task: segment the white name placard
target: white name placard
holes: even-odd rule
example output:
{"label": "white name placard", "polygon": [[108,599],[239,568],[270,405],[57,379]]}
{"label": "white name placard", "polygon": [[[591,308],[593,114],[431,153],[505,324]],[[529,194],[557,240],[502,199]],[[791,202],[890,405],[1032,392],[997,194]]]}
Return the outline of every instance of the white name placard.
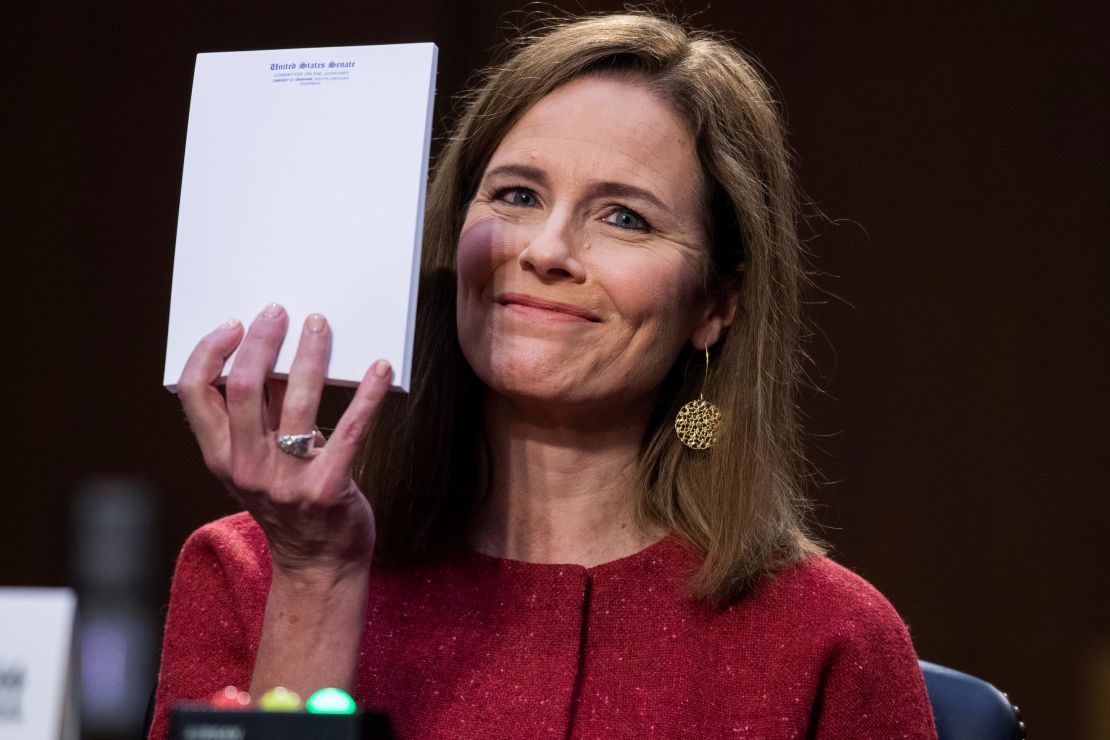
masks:
{"label": "white name placard", "polygon": [[77,726],[74,678],[73,628],[76,598],[69,589],[0,588],[0,740],[67,740],[77,737]]}
{"label": "white name placard", "polygon": [[164,384],[173,391],[187,358],[201,338],[231,317],[248,324],[269,302],[281,303],[289,313],[290,329],[274,369],[278,378],[288,374],[304,319],[312,312],[326,315],[334,337],[327,380],[338,385],[356,385],[374,361],[384,357],[394,366],[394,386],[407,391],[409,385],[437,55],[432,43],[197,54],[190,109],[175,254]]}

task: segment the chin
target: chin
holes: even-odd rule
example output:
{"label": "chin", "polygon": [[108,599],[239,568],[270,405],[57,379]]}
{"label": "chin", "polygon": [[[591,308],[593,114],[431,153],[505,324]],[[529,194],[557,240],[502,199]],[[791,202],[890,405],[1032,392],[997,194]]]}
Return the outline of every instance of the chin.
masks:
{"label": "chin", "polygon": [[567,402],[575,400],[576,395],[586,389],[584,379],[579,377],[580,371],[574,367],[573,355],[565,348],[546,347],[512,348],[499,347],[477,356],[466,353],[471,366],[481,381],[493,392],[511,398]]}
{"label": "chin", "polygon": [[500,327],[474,322],[460,322],[460,346],[467,361],[481,382],[494,393],[512,400],[559,404],[569,407],[625,405],[653,397],[669,366],[661,360],[666,351],[647,354],[630,351],[629,343],[618,338],[558,331],[505,331]]}

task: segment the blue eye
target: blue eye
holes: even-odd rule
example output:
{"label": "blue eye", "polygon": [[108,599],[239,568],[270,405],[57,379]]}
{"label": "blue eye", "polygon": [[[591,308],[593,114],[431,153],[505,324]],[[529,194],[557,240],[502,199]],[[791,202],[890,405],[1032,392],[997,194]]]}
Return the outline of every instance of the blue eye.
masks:
{"label": "blue eye", "polygon": [[495,198],[511,205],[526,207],[533,207],[537,205],[537,199],[535,195],[531,190],[521,187],[504,188],[495,194]]}
{"label": "blue eye", "polygon": [[649,231],[652,229],[645,219],[635,212],[627,208],[619,207],[606,217],[606,222],[623,229],[645,231]]}

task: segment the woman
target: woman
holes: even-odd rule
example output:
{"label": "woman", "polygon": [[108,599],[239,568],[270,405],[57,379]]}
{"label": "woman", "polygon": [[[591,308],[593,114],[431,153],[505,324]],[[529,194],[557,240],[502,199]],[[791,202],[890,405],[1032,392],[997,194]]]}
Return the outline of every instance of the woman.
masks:
{"label": "woman", "polygon": [[[751,64],[726,43],[642,13],[592,18],[557,25],[487,73],[439,158],[429,196],[418,348],[412,395],[386,397],[390,367],[375,362],[326,445],[296,449],[315,422],[330,336],[324,316],[307,319],[286,387],[265,382],[288,325],[281,306],[269,305],[247,330],[232,321],[200,342],[177,387],[207,464],[248,511],[204,527],[191,537],[179,559],[167,622],[153,737],[163,736],[171,702],[205,698],[230,683],[257,694],[280,684],[304,694],[326,685],[348,688],[362,704],[388,711],[400,737],[930,737],[936,734],[911,642],[892,607],[869,584],[827,560],[804,531],[794,390],[799,370],[801,249],[795,230],[795,192],[773,99]],[[691,450],[676,434],[676,414],[701,395],[721,410],[713,446]],[[212,383],[237,346],[224,400]],[[696,448],[713,438],[712,419],[691,440]]]}

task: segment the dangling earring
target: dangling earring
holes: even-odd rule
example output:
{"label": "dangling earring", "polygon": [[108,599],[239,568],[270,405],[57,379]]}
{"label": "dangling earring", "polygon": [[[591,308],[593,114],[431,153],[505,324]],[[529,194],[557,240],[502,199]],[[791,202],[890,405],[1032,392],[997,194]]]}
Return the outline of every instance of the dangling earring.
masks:
{"label": "dangling earring", "polygon": [[[675,430],[678,437],[688,448],[701,450],[710,448],[717,442],[722,412],[718,407],[704,399],[703,395],[699,391],[699,399],[685,404],[679,411],[675,420]],[[708,376],[709,353],[707,344],[705,351],[706,368],[702,386],[703,390]]]}

